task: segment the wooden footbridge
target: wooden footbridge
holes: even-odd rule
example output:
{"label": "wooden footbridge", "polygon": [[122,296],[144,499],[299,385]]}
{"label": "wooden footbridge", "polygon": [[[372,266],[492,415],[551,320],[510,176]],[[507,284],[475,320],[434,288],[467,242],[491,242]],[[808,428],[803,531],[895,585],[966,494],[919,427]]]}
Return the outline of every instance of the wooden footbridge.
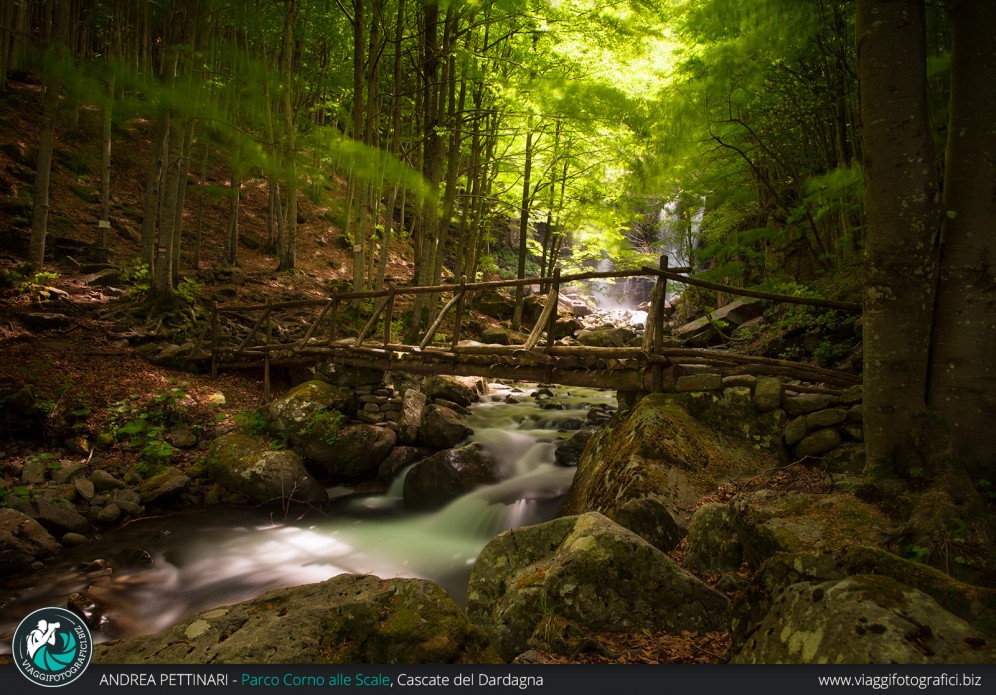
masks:
{"label": "wooden footbridge", "polygon": [[[860,304],[774,294],[730,287],[689,277],[689,268],[669,268],[665,257],[657,268],[561,275],[558,268],[552,277],[468,283],[464,277],[459,283],[420,287],[394,287],[377,291],[336,293],[324,299],[306,299],[264,304],[215,306],[209,327],[212,374],[223,368],[264,368],[264,389],[269,397],[270,367],[327,363],[420,375],[476,376],[613,389],[632,392],[672,390],[680,376],[704,370],[724,376],[738,374],[780,375],[820,385],[809,390],[834,390],[861,382],[854,374],[781,360],[741,355],[723,350],[676,347],[667,344],[665,305],[668,280],[747,297],[859,312]],[[554,332],[562,286],[568,283],[643,276],[657,279],[641,345],[633,347],[600,347],[555,345]],[[469,299],[473,292],[538,285],[547,293],[544,306],[523,344],[495,345],[460,339]],[[393,325],[396,303],[421,294],[450,297],[417,344],[400,342]],[[359,304],[373,299],[373,307],[359,335],[340,337],[342,311],[351,304]],[[445,343],[437,333],[450,313],[452,330]]]}

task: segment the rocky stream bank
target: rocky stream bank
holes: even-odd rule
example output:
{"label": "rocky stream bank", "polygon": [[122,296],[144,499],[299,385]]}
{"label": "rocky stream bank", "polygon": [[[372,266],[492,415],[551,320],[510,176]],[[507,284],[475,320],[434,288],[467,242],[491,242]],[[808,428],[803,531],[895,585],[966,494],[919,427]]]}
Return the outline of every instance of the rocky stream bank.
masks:
{"label": "rocky stream bank", "polygon": [[[104,643],[97,648],[96,660],[110,663],[297,662],[544,662],[592,651],[605,653],[608,634],[722,635],[728,651],[715,660],[741,662],[862,663],[973,663],[994,661],[996,590],[963,584],[932,568],[885,551],[894,521],[862,492],[860,441],[845,442],[849,423],[860,422],[860,389],[835,395],[804,393],[777,379],[697,375],[699,388],[622,400],[622,411],[590,406],[586,418],[560,418],[556,461],[578,469],[555,520],[508,530],[486,543],[471,571],[465,609],[429,580],[342,574],[319,583],[275,590],[250,600],[197,612],[162,632]],[[382,488],[407,466],[402,495],[406,508],[435,510],[469,491],[483,489],[509,476],[479,443],[463,444],[469,432],[460,417],[486,388],[480,381],[436,378],[417,383],[384,383],[379,376],[338,369],[299,385],[230,432],[222,432],[206,445],[203,465],[183,471],[167,469],[135,486],[82,468],[43,470],[36,485],[73,498],[73,508],[36,498],[0,514],[0,566],[6,574],[45,562],[65,544],[84,543],[107,524],[109,506],[134,516],[176,508],[186,498],[263,503],[282,509],[326,504],[330,482],[362,489]],[[506,395],[505,400],[533,399],[554,417],[561,406],[553,389],[537,387]],[[83,591],[66,598],[101,629],[99,600]],[[314,625],[311,630],[286,630],[291,625]],[[106,562],[88,571],[110,572]]]}

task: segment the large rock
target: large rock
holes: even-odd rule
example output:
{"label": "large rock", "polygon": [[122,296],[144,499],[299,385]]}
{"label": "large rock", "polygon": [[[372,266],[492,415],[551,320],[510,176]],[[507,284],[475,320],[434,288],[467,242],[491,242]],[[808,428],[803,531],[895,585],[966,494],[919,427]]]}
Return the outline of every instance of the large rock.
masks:
{"label": "large rock", "polygon": [[778,409],[768,412],[759,413],[754,403],[750,390],[743,387],[726,388],[721,392],[706,392],[683,394],[674,398],[681,399],[682,406],[695,418],[712,429],[739,440],[744,445],[763,450],[782,460],[786,459],[786,454],[782,439],[782,432],[785,420],[785,413]]}
{"label": "large rock", "polygon": [[848,494],[822,495],[800,492],[765,489],[735,497],[732,503],[734,522],[747,562],[755,568],[777,552],[793,552],[825,550],[835,550],[850,544],[877,545],[891,524],[879,509]]}
{"label": "large rock", "polygon": [[840,663],[853,664],[992,663],[996,658],[993,646],[984,634],[944,609],[928,595],[891,578],[875,575],[855,575],[844,579],[815,583],[802,582],[786,587],[753,634],[733,655],[733,663]]}
{"label": "large rock", "polygon": [[319,380],[311,380],[294,387],[283,396],[269,404],[266,409],[267,427],[272,433],[294,442],[317,433],[322,434],[330,422],[340,420],[336,414],[350,415],[355,413],[356,405],[354,392],[348,388],[334,386]]}
{"label": "large rock", "polygon": [[21,512],[11,509],[0,509],[0,576],[28,570],[33,562],[50,557],[58,552],[61,547],[54,537],[35,520]]}
{"label": "large rock", "polygon": [[404,444],[413,444],[417,442],[418,429],[423,419],[428,398],[421,391],[409,388],[404,391],[402,402],[402,411],[399,422],[398,437],[399,441]]}
{"label": "large rock", "polygon": [[562,466],[577,466],[588,443],[594,434],[594,430],[581,430],[559,443],[555,450],[555,464]]}
{"label": "large rock", "polygon": [[472,294],[471,305],[476,309],[482,313],[492,317],[504,320],[513,318],[515,307],[515,300],[508,293],[498,290],[480,290]]}
{"label": "large rock", "polygon": [[483,344],[508,345],[521,345],[525,343],[529,335],[500,326],[485,328],[481,335]]}
{"label": "large rock", "polygon": [[318,465],[329,478],[351,482],[365,480],[375,476],[381,463],[393,449],[397,441],[397,434],[389,428],[368,424],[354,423],[323,433],[319,427],[314,433],[300,437],[294,447],[302,456]]}
{"label": "large rock", "polygon": [[688,567],[695,570],[714,571],[728,571],[738,569],[743,562],[743,548],[737,535],[729,504],[711,503],[698,508],[691,517],[687,537],[687,547],[685,558]]}
{"label": "large rock", "polygon": [[757,380],[754,386],[753,397],[753,401],[758,410],[762,412],[770,412],[780,407],[783,394],[783,387],[781,381],[775,377],[767,376],[761,376]]}
{"label": "large rock", "polygon": [[433,404],[427,407],[422,421],[418,429],[417,439],[419,444],[436,449],[446,449],[454,446],[462,441],[472,433],[471,429],[462,423],[458,414],[450,408]]}
{"label": "large rock", "polygon": [[315,375],[325,381],[334,386],[352,389],[361,386],[375,386],[381,384],[384,378],[384,371],[368,368],[347,366],[330,363],[321,363],[315,367]]}
{"label": "large rock", "polygon": [[739,649],[755,631],[786,587],[802,582],[815,583],[839,579],[858,574],[872,574],[888,577],[928,594],[947,611],[968,622],[992,638],[996,638],[996,589],[969,585],[959,581],[928,565],[904,559],[883,550],[869,546],[851,545],[838,551],[819,553],[778,553],[767,561],[755,572],[749,585],[737,597],[733,605],[731,634],[735,651]]}
{"label": "large rock", "polygon": [[556,625],[573,625],[583,634],[601,631],[638,631],[647,628],[662,632],[725,630],[728,599],[704,584],[640,537],[594,512],[501,533],[484,548],[475,564],[469,584],[467,612],[472,621],[484,627],[501,656],[508,660],[531,647],[558,650],[558,645],[552,642]]}
{"label": "large rock", "polygon": [[386,485],[390,483],[402,469],[414,463],[424,459],[436,453],[429,449],[409,446],[396,446],[380,464],[378,468],[378,480]]}
{"label": "large rock", "polygon": [[577,333],[576,338],[581,345],[596,347],[625,347],[634,336],[633,332],[621,327],[608,327],[589,330],[582,330]]}
{"label": "large rock", "polygon": [[188,487],[191,481],[189,477],[174,467],[166,467],[151,477],[143,481],[139,489],[140,496],[142,504],[149,505],[165,502],[172,500]]}
{"label": "large rock", "polygon": [[427,378],[424,385],[424,391],[429,400],[444,399],[465,407],[477,402],[486,389],[485,382],[479,377],[464,377],[441,375]]}
{"label": "large rock", "polygon": [[418,510],[436,509],[482,485],[497,482],[496,462],[488,456],[483,447],[476,443],[456,449],[445,450],[423,459],[412,467],[405,478],[403,494],[406,507]]}
{"label": "large rock", "polygon": [[255,599],[198,613],[160,633],[95,646],[94,662],[108,664],[196,664],[213,663],[280,664],[493,663],[498,661],[483,632],[468,621],[461,610],[438,585],[423,579],[381,579],[375,576],[343,574],[323,582],[267,592]]}
{"label": "large rock", "polygon": [[59,537],[68,532],[72,532],[86,535],[94,530],[89,521],[70,506],[63,506],[46,499],[33,499],[20,506],[19,510],[30,516],[55,536]]}
{"label": "large rock", "polygon": [[627,417],[613,421],[599,430],[587,445],[571,487],[559,511],[561,517],[595,510],[612,519],[633,500],[650,499],[663,503],[680,527],[686,527],[692,511],[701,497],[718,486],[719,482],[771,467],[771,455],[717,432],[698,421],[681,405],[689,399],[665,394],[651,394],[637,403]]}
{"label": "large rock", "polygon": [[306,470],[300,456],[290,450],[273,450],[268,442],[262,439],[238,433],[229,433],[213,441],[210,446],[205,461],[205,470],[211,479],[229,489],[264,503],[273,502],[282,503],[288,500],[322,505],[328,499],[325,490]]}

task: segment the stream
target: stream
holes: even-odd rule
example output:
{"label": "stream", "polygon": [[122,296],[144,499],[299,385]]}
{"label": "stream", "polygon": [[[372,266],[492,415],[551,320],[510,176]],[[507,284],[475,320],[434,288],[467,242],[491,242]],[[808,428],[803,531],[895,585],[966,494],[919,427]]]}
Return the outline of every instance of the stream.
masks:
{"label": "stream", "polygon": [[[472,406],[464,421],[475,432],[469,439],[480,443],[497,459],[504,480],[476,490],[435,512],[418,514],[405,510],[401,497],[403,470],[383,495],[357,495],[342,487],[329,490],[336,499],[322,511],[293,509],[285,519],[280,508],[207,507],[135,522],[103,535],[99,541],[65,551],[40,572],[7,580],[0,584],[0,632],[9,651],[9,638],[20,619],[38,607],[65,604],[70,593],[84,591],[103,604],[103,630],[94,637],[98,641],[161,631],[198,611],[248,599],[272,589],[322,581],[341,573],[369,573],[382,577],[417,577],[438,581],[460,605],[465,603],[467,583],[472,566],[484,545],[500,531],[552,519],[573,478],[574,470],[553,464],[556,443],[574,433],[561,428],[584,420],[591,405],[616,405],[613,393],[593,389],[551,387],[552,397],[539,400],[532,397],[536,384],[494,385],[483,401]],[[511,394],[519,403],[504,402]]]}

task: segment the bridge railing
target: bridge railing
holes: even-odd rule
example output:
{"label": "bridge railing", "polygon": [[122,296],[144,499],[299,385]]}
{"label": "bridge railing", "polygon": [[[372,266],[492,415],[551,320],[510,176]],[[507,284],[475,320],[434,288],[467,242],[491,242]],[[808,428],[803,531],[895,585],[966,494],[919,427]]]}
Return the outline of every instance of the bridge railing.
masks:
{"label": "bridge railing", "polygon": [[[661,391],[666,369],[676,358],[688,362],[753,365],[754,371],[782,369],[804,378],[840,383],[855,383],[855,376],[781,360],[737,355],[712,350],[664,347],[665,307],[668,280],[742,296],[849,311],[861,311],[860,304],[776,294],[727,286],[687,276],[690,268],[669,268],[666,255],[655,268],[562,274],[558,267],[552,276],[468,283],[465,276],[455,283],[432,286],[402,286],[363,292],[334,292],[330,297],[244,305],[215,305],[210,321],[210,347],[213,375],[220,366],[248,366],[260,364],[264,367],[264,390],[268,396],[270,364],[312,363],[324,356],[353,364],[375,363],[380,369],[397,355],[421,356],[420,367],[408,362],[406,370],[427,373],[446,360],[454,370],[458,360],[483,364],[488,360],[505,360],[519,365],[526,381],[530,374],[548,374],[554,362],[569,362],[575,370],[613,369],[634,360],[647,369],[639,377],[638,387]],[[652,277],[656,279],[641,346],[622,348],[555,345],[554,327],[558,318],[561,288],[571,282],[619,278]],[[468,295],[484,290],[514,288],[532,285],[547,288],[545,304],[523,343],[510,345],[460,345]],[[397,298],[422,294],[451,295],[417,343],[401,343],[394,334],[394,314]],[[339,339],[340,315],[346,305],[373,299],[373,309],[357,336]],[[433,344],[436,335],[449,313],[453,312],[453,330],[447,345]],[[585,383],[617,387],[619,376],[600,379],[589,373]],[[545,345],[539,346],[545,332]]]}

